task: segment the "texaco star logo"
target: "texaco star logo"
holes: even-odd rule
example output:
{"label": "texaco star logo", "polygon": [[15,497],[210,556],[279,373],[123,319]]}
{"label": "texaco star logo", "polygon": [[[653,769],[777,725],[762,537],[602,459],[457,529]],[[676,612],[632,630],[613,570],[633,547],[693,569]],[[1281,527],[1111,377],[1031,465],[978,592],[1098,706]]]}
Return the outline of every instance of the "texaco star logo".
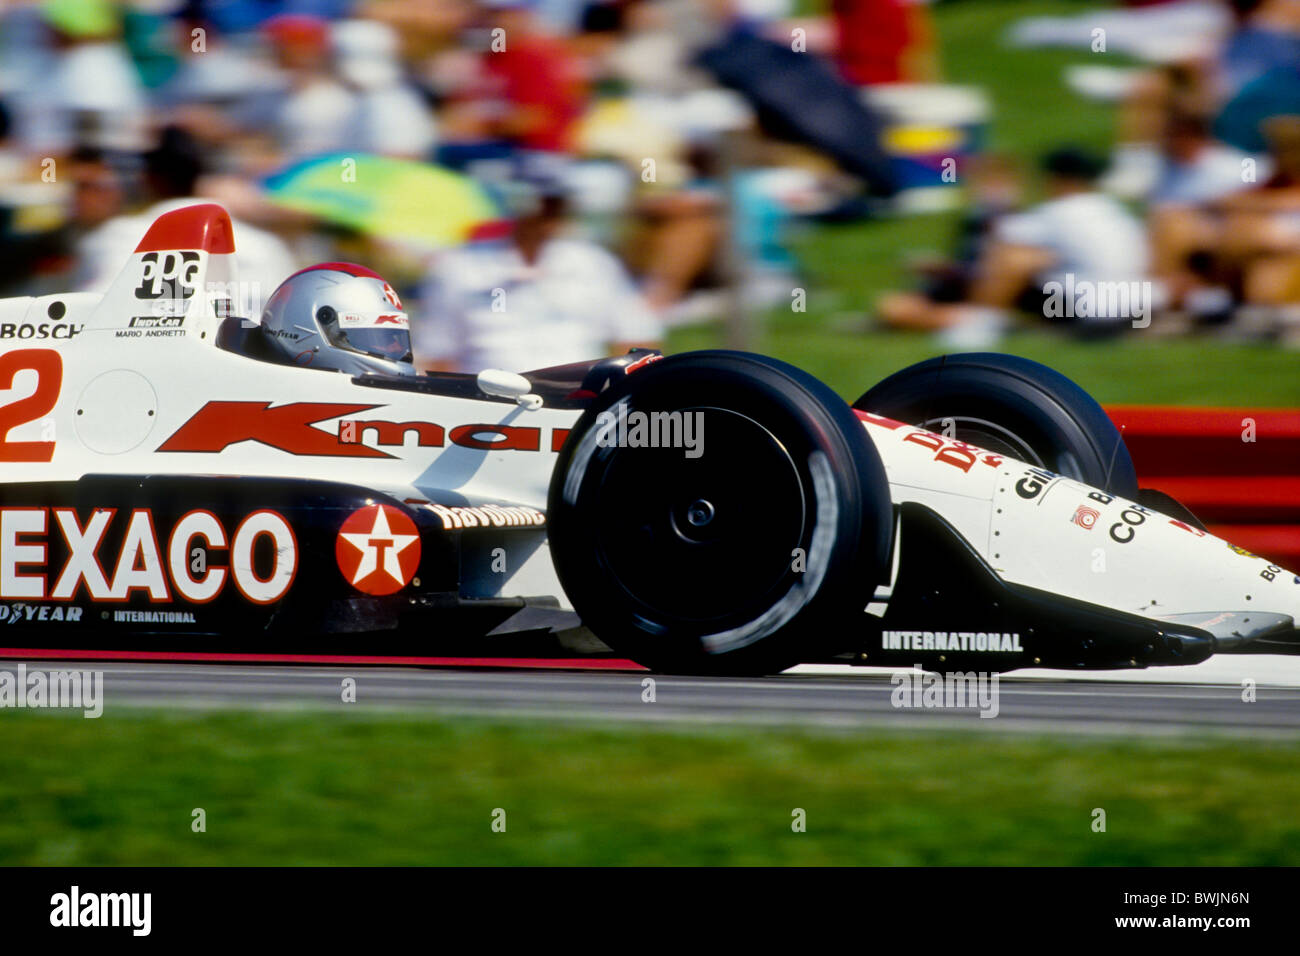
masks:
{"label": "texaco star logo", "polygon": [[404,513],[391,505],[375,504],[356,510],[343,524],[336,539],[336,558],[340,571],[353,586],[364,593],[377,596],[395,593],[411,581],[419,564],[421,551],[420,536],[414,522]]}

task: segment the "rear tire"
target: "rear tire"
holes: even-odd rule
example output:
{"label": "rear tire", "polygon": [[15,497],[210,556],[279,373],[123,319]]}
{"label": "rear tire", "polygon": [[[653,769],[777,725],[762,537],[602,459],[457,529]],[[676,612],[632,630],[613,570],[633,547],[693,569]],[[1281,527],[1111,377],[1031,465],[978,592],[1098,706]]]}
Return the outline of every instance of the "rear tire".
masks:
{"label": "rear tire", "polygon": [[918,363],[889,376],[862,395],[853,407],[940,433],[1041,467],[1134,501],[1139,488],[1134,466],[1121,435],[1099,404],[1074,382],[1049,367],[1024,358],[996,353],[970,353],[944,356]]}
{"label": "rear tire", "polygon": [[[797,663],[832,655],[852,644],[867,602],[888,572],[893,512],[883,467],[872,443],[848,406],[825,385],[788,364],[747,353],[714,351],[681,354],[653,363],[612,386],[581,416],[562,448],[551,483],[547,510],[552,558],[566,594],[586,626],[614,650],[658,671],[706,674],[775,673]],[[689,414],[701,441],[696,458],[684,447],[636,447],[632,430],[620,446],[617,422],[634,425],[640,412]]]}

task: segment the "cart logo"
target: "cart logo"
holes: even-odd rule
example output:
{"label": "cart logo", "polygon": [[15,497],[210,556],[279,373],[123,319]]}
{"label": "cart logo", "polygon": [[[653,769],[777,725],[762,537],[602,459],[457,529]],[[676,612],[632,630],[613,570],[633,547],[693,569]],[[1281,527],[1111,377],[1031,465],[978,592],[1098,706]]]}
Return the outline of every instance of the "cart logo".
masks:
{"label": "cart logo", "polygon": [[412,580],[419,564],[421,551],[420,535],[412,519],[398,508],[384,504],[375,504],[356,510],[343,524],[336,539],[336,558],[340,571],[353,586],[364,593],[377,596],[392,594],[404,587]]}
{"label": "cart logo", "polygon": [[135,316],[130,318],[128,325],[133,328],[165,328],[169,329],[181,327],[185,320],[185,315],[173,315],[169,316]]}
{"label": "cart logo", "polygon": [[1095,525],[1100,516],[1099,511],[1081,504],[1077,509],[1072,519],[1075,524],[1086,529],[1091,530]]}

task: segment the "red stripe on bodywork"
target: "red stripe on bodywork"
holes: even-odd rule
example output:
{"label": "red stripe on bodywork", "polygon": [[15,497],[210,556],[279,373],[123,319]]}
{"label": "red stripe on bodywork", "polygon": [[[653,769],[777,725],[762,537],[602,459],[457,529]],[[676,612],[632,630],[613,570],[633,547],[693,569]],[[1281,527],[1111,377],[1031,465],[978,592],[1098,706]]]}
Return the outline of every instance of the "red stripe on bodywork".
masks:
{"label": "red stripe on bodywork", "polygon": [[881,426],[892,430],[903,427],[904,423],[870,413],[860,409],[855,408],[852,412],[862,421]]}
{"label": "red stripe on bodywork", "polygon": [[343,655],[144,651],[128,651],[85,649],[0,648],[0,658],[183,662],[311,664],[486,667],[555,669],[624,670],[645,670],[642,666],[628,660],[599,658],[595,659],[506,658]]}

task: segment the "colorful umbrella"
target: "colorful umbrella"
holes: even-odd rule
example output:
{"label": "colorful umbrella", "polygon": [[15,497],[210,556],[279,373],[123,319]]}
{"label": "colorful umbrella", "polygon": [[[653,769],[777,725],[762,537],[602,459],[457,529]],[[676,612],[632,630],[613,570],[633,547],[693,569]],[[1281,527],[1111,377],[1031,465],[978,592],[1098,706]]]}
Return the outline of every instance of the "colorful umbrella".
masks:
{"label": "colorful umbrella", "polygon": [[438,248],[463,242],[482,226],[502,219],[498,205],[478,183],[463,175],[432,164],[365,154],[333,153],[301,161],[268,177],[264,183],[269,200],[282,206],[380,238]]}

